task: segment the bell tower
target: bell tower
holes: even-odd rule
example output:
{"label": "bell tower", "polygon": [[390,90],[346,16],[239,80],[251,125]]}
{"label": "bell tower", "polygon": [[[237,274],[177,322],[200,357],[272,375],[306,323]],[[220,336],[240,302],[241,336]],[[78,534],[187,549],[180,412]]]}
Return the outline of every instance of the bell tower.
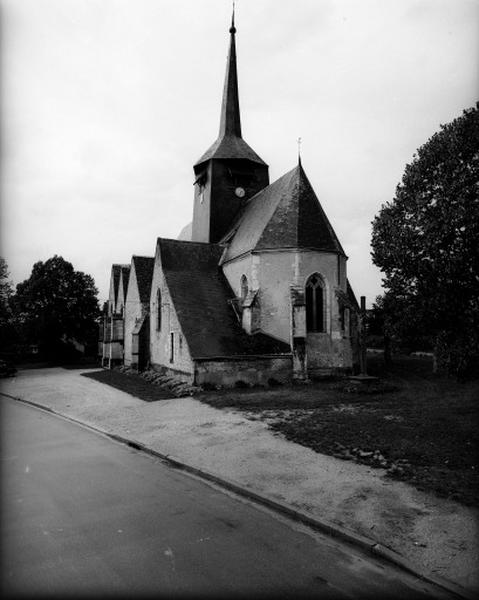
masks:
{"label": "bell tower", "polygon": [[192,241],[216,243],[227,233],[238,213],[247,200],[269,184],[268,166],[242,138],[239,102],[235,39],[234,9],[230,30],[230,40],[222,102],[219,133],[218,138],[194,165],[195,183],[192,235]]}

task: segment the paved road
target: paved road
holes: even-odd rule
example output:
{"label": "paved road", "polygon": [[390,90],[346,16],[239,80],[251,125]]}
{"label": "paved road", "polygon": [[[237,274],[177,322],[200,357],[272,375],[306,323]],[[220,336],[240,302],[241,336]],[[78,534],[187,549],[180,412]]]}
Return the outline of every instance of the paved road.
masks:
{"label": "paved road", "polygon": [[170,467],[160,461],[66,420],[2,396],[2,576],[4,592],[29,594],[144,594],[150,592],[200,596],[245,594],[252,597],[270,594],[292,597],[314,594],[322,598],[381,597],[448,597],[436,589],[333,540],[319,535]]}

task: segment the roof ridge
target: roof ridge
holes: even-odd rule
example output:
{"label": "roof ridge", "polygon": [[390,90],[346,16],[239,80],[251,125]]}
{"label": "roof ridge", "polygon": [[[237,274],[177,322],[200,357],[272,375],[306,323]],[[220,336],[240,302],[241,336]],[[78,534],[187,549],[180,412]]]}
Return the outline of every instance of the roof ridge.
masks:
{"label": "roof ridge", "polygon": [[231,241],[222,260],[228,261],[249,251],[284,248],[309,248],[325,252],[334,252],[346,255],[301,164],[299,163],[275,181],[261,190],[246,203],[242,212],[231,228],[224,240],[232,233]]}
{"label": "roof ridge", "polygon": [[247,356],[262,354],[274,354],[278,352],[289,352],[289,345],[264,335],[250,336],[244,332],[229,301],[234,298],[235,294],[224,273],[218,264],[221,247],[215,244],[203,244],[195,248],[183,244],[175,245],[166,242],[161,249],[163,272],[181,330],[192,358]]}
{"label": "roof ridge", "polygon": [[194,166],[197,166],[211,159],[238,159],[247,160],[264,165],[267,165],[243,138],[227,134],[229,135],[220,135],[201,156],[196,162]]}
{"label": "roof ridge", "polygon": [[[323,223],[324,223],[334,245],[339,252],[345,255],[345,253],[339,240],[327,216],[321,203],[318,198],[310,181],[301,163],[298,165],[299,173],[299,183],[303,182],[304,186],[308,188],[313,195],[317,203]],[[299,209],[298,211],[298,225],[299,223]],[[307,190],[304,191],[307,193]],[[299,235],[299,229],[298,232]]]}
{"label": "roof ridge", "polygon": [[172,238],[168,238],[160,237],[160,235],[157,239],[157,243],[164,240],[164,241],[178,243],[176,244],[182,245],[187,244],[192,245],[213,246],[219,246],[219,244],[215,243],[208,242],[204,242],[188,240],[180,240]]}
{"label": "roof ridge", "polygon": [[298,167],[293,167],[295,168],[291,169],[279,177],[277,179],[260,190],[253,196],[247,200],[244,206],[248,206],[258,195],[264,192],[267,188],[272,188],[270,187],[274,186],[284,178],[288,177],[287,176],[292,174],[297,168]]}
{"label": "roof ridge", "polygon": [[[296,180],[294,184],[294,188],[293,192],[297,194],[298,198],[298,205],[300,201],[301,189],[302,175],[305,175],[304,171],[302,168],[300,160],[295,168]],[[296,240],[299,240],[300,234],[300,226],[299,205],[298,209],[295,214],[296,224]]]}

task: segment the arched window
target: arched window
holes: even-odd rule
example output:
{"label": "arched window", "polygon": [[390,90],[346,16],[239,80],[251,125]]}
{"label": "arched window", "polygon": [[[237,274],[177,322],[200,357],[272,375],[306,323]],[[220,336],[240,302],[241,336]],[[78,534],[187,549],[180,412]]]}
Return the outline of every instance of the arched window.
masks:
{"label": "arched window", "polygon": [[159,331],[161,328],[162,306],[161,291],[159,288],[157,291],[157,330]]}
{"label": "arched window", "polygon": [[240,286],[241,288],[241,298],[242,302],[244,302],[248,294],[248,283],[247,279],[245,275],[244,274],[241,278]]}
{"label": "arched window", "polygon": [[308,332],[324,332],[324,290],[322,278],[317,274],[313,274],[308,280],[306,284],[306,323]]}

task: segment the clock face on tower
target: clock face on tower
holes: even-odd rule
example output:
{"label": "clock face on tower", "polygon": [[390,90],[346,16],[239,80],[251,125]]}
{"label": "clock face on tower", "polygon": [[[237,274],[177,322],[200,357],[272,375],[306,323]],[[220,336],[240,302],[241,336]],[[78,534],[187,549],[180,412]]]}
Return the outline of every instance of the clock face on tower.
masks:
{"label": "clock face on tower", "polygon": [[244,197],[245,193],[245,190],[241,187],[237,187],[235,190],[235,192],[236,196],[240,198]]}

